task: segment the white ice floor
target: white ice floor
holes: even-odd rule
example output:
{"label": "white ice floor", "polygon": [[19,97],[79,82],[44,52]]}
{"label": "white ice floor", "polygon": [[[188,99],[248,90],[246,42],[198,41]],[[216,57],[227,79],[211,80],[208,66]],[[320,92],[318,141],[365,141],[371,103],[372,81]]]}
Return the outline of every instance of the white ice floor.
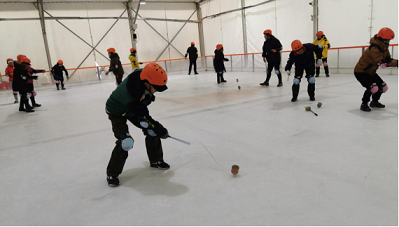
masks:
{"label": "white ice floor", "polygon": [[[322,76],[316,80],[316,102],[309,101],[306,81],[302,81],[297,103],[290,103],[292,78],[287,82],[284,74],[284,87],[277,88],[277,79],[274,74],[269,87],[258,86],[266,78],[264,73],[247,73],[231,72],[224,75],[228,83],[217,85],[214,72],[202,72],[198,75],[171,75],[166,93],[156,93],[156,101],[149,107],[151,115],[168,129],[171,135],[192,142],[189,146],[171,139],[163,140],[164,158],[172,167],[166,171],[149,168],[142,131],[128,125],[135,142],[120,178],[121,186],[113,189],[107,185],[105,171],[115,140],[103,106],[115,86],[114,81],[81,86],[68,86],[66,91],[56,91],[54,87],[38,90],[37,102],[43,105],[31,114],[19,112],[17,105],[12,104],[12,94],[1,92],[0,102],[0,225],[398,225],[398,75],[382,75],[390,89],[380,100],[388,107],[367,113],[359,110],[362,95],[364,90],[352,74],[333,75],[329,78]],[[240,174],[234,177],[230,172],[232,164],[240,165]],[[304,110],[309,105],[319,116]],[[319,109],[315,106],[319,101],[324,105]]]}

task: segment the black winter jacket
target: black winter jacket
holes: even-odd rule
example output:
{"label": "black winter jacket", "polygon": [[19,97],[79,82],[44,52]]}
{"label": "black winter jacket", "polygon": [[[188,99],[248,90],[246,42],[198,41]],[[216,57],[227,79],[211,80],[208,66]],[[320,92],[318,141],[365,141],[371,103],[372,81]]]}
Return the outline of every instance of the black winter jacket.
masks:
{"label": "black winter jacket", "polygon": [[31,76],[31,75],[28,71],[28,67],[16,61],[14,61],[14,75],[12,87],[14,91],[27,92],[27,81],[31,79],[35,79],[38,77],[36,76]]}
{"label": "black winter jacket", "polygon": [[117,76],[125,74],[121,63],[120,58],[117,53],[114,54],[112,54],[110,58],[111,58],[110,63],[109,71],[114,73],[114,75],[118,75]]}
{"label": "black winter jacket", "polygon": [[224,61],[230,61],[226,58],[224,58],[224,56],[223,52],[219,50],[215,50],[215,56],[213,61],[214,67],[216,73],[224,71],[225,73],[226,71],[224,64]]}
{"label": "black winter jacket", "polygon": [[68,72],[65,68],[64,65],[60,66],[58,64],[54,65],[51,69],[51,73],[55,74],[53,75],[55,80],[59,80],[63,79],[63,72],[64,70],[66,75],[68,78]]}
{"label": "black winter jacket", "polygon": [[[264,57],[266,58],[268,62],[279,62],[281,61],[281,57],[280,52],[282,50],[282,46],[279,40],[272,35],[271,35],[269,39],[264,42],[263,49],[262,57]],[[274,53],[270,50],[274,49],[277,51]]]}
{"label": "black winter jacket", "polygon": [[191,45],[187,50],[186,55],[185,53],[185,57],[186,59],[187,55],[189,55],[189,59],[192,60],[196,60],[198,57],[198,52],[197,48],[193,45]]}
{"label": "black winter jacket", "polygon": [[285,67],[285,71],[287,71],[291,70],[293,64],[295,63],[295,67],[298,69],[305,69],[315,65],[315,60],[313,52],[314,53],[315,53],[318,59],[321,58],[322,54],[322,49],[321,49],[316,45],[308,43],[304,44],[303,45],[305,50],[303,54],[299,55],[294,52],[296,51],[292,51],[289,56],[289,58]]}

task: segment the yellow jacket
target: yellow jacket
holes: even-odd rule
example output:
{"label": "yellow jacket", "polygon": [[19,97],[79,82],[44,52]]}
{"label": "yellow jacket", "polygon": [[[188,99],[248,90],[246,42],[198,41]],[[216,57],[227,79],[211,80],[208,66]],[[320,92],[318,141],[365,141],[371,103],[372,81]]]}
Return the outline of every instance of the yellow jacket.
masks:
{"label": "yellow jacket", "polygon": [[313,44],[316,45],[321,45],[323,49],[322,54],[322,59],[324,59],[328,57],[328,48],[330,48],[330,44],[326,37],[324,37],[319,40],[318,39],[314,40]]}
{"label": "yellow jacket", "polygon": [[129,55],[129,59],[131,63],[131,65],[133,70],[136,69],[140,69],[139,62],[138,62],[136,57],[131,55]]}

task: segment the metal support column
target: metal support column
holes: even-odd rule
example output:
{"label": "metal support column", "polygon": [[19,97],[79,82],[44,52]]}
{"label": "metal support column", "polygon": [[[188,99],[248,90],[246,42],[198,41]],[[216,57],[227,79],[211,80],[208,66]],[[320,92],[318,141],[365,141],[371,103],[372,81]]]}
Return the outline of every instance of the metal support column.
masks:
{"label": "metal support column", "polygon": [[340,49],[337,49],[337,75],[339,72],[339,53]]}
{"label": "metal support column", "polygon": [[[242,18],[242,22],[243,36],[244,52],[245,54],[248,53],[247,46],[247,36],[246,21],[245,4],[245,0],[241,0],[241,4],[242,10],[241,9]],[[248,61],[248,56],[246,55],[244,55],[244,64],[246,68]]]}
{"label": "metal support column", "polygon": [[[132,47],[135,48],[136,48],[136,45],[134,37],[135,32],[133,18],[131,9],[132,5],[132,0],[128,0],[128,2],[126,4],[128,16],[129,23],[129,27],[131,38]],[[138,6],[137,12],[138,12],[140,5],[139,3]],[[137,14],[136,15],[137,17]]]}
{"label": "metal support column", "polygon": [[[203,28],[202,15],[202,11],[200,5],[200,3],[194,3],[196,4],[197,16],[197,20],[199,21],[198,26],[199,37],[200,49],[200,54],[201,56],[205,56],[205,45]],[[206,58],[201,58],[201,65],[206,67],[207,69],[207,63]]]}
{"label": "metal support column", "polygon": [[313,18],[312,16],[313,22],[313,32],[312,37],[316,36],[315,35],[318,31],[318,0],[313,0]]}
{"label": "metal support column", "polygon": [[50,54],[47,37],[46,32],[44,16],[44,9],[43,0],[37,0],[37,3],[39,14],[41,25],[43,37],[46,54],[48,63],[49,69],[53,66],[52,65]]}

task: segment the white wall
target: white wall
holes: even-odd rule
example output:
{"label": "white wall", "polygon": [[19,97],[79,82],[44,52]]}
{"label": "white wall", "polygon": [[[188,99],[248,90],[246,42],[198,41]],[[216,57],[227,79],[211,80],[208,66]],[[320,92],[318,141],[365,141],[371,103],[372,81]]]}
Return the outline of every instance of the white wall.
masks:
{"label": "white wall", "polygon": [[[28,21],[0,21],[0,31],[7,31],[0,38],[1,47],[0,56],[0,70],[3,75],[6,67],[6,59],[10,57],[15,58],[19,54],[26,54],[32,61],[32,66],[36,68],[49,69],[39,20],[30,20]],[[64,60],[64,65],[68,68],[76,68],[91,51],[90,47],[55,20],[46,20],[46,27],[51,59],[53,65],[60,59]],[[78,3],[44,3],[44,9],[54,17],[119,17],[126,8],[121,2],[109,3]],[[195,3],[157,3],[140,6],[139,14],[145,18],[177,19],[186,20],[192,15],[191,20],[197,20],[197,14],[193,13],[195,9]],[[128,19],[120,19],[99,44],[96,49],[106,56],[108,47],[114,47],[121,58],[122,63],[129,63],[129,49],[132,47]],[[138,35],[137,49],[140,61],[154,61],[167,46],[167,42],[163,39],[148,25],[138,17],[137,23],[138,27],[136,31]],[[59,20],[66,26],[91,45],[96,45],[116,20],[112,19],[102,19],[78,20]],[[32,3],[0,3],[0,18],[38,18],[38,12]],[[197,23],[187,23],[173,41],[172,44],[184,55],[191,42],[195,42],[198,49],[200,48]],[[179,22],[171,22],[150,20],[146,21],[159,32],[166,40],[171,41],[185,23]],[[95,69],[80,70],[71,78],[70,82],[97,80]],[[97,53],[92,52],[80,67],[86,67],[95,66],[95,58],[100,65],[108,65],[110,60]],[[183,56],[173,48],[169,46],[159,59],[166,59],[180,58]],[[34,82],[38,85],[51,82],[50,75],[40,76],[41,80]],[[131,72],[131,66],[124,66],[126,73]],[[137,9],[137,4],[133,4],[133,8]],[[127,11],[121,17],[127,17]],[[173,64],[168,67],[172,69]]]}

